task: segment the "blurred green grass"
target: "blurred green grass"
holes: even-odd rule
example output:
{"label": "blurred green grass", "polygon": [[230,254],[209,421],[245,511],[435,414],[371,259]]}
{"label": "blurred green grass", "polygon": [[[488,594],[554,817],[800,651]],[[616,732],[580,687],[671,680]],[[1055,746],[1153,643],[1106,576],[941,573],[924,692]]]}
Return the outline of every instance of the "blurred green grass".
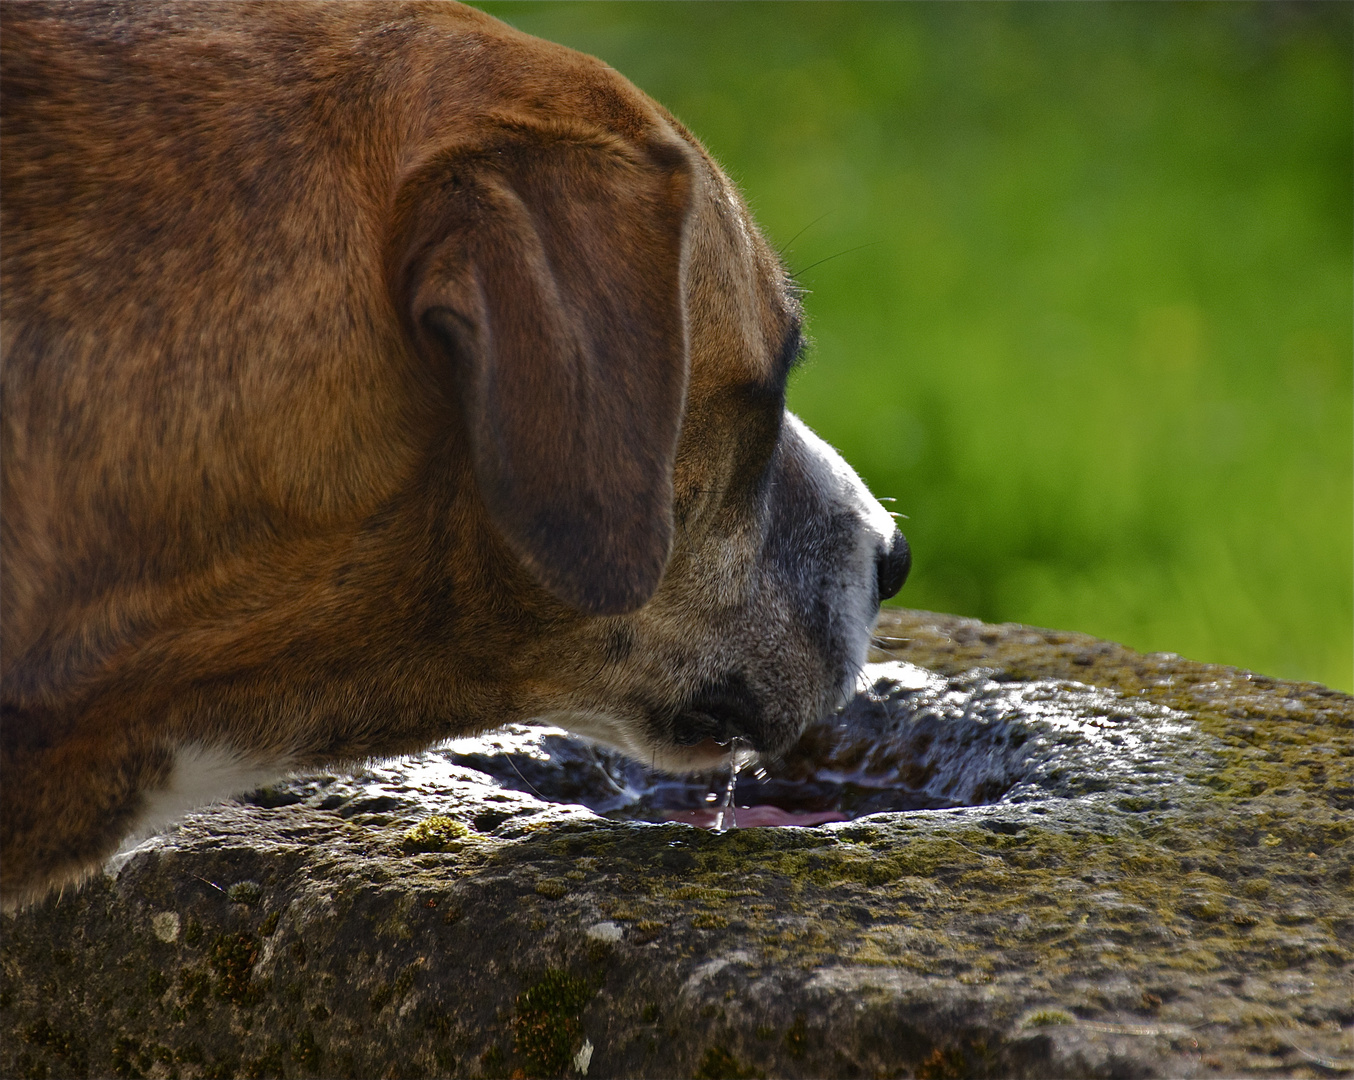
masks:
{"label": "blurred green grass", "polygon": [[1352,54],[1354,6],[1342,3],[1077,4],[487,3],[480,6],[522,29],[602,57],[690,125],[742,188],[764,228],[806,285],[812,356],[791,387],[791,406],[847,456],[878,494],[895,496],[916,555],[913,576],[897,603],[1092,633],[1129,644],[1354,690],[1354,352],[1351,329]]}

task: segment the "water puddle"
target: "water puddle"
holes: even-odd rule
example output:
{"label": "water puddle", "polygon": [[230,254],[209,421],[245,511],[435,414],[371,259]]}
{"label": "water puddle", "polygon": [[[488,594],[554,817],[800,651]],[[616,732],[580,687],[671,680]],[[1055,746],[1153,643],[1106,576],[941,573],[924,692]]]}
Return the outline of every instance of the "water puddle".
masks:
{"label": "water puddle", "polygon": [[857,695],[842,712],[810,727],[792,749],[780,759],[762,760],[737,747],[732,768],[681,776],[657,772],[614,751],[586,743],[558,729],[511,728],[486,737],[453,741],[441,750],[449,762],[487,774],[506,787],[530,793],[547,802],[580,804],[605,817],[683,822],[714,829],[775,825],[814,825],[882,812],[948,808],[1073,796],[1164,781],[1162,762],[1167,745],[1193,733],[1183,716],[1076,683],[1058,681],[1002,682],[988,671],[947,678],[905,663],[868,665]]}
{"label": "water puddle", "polygon": [[1205,775],[1212,762],[1211,744],[1183,714],[1070,681],[1014,681],[983,669],[952,678],[898,662],[867,666],[856,695],[840,713],[809,727],[795,746],[779,759],[764,760],[737,746],[730,766],[712,772],[670,775],[554,728],[513,725],[487,735],[451,741],[427,753],[382,762],[352,775],[297,778],[243,799],[264,807],[301,803],[355,820],[382,824],[437,812],[465,818],[479,831],[506,833],[532,822],[582,815],[659,822],[683,822],[717,831],[762,826],[811,826],[884,812],[930,810],[1065,798],[1131,796],[1140,806],[1157,805],[1182,778],[1185,761],[1192,775]]}

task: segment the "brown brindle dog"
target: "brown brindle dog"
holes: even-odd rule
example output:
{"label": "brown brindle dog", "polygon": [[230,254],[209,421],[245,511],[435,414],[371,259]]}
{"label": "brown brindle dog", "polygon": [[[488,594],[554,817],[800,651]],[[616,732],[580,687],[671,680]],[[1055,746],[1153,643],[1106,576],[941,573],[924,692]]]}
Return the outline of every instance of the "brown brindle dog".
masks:
{"label": "brown brindle dog", "polygon": [[0,881],[10,907],[90,871],[126,840],[192,807],[291,771],[406,752],[507,722],[542,718],[677,771],[720,762],[735,737],[770,755],[844,698],[861,664],[880,598],[894,594],[908,570],[907,544],[851,470],[784,408],[785,379],[801,348],[797,291],[727,180],[683,126],[606,65],[456,5],[5,4],[0,32],[3,303],[3,804]]}

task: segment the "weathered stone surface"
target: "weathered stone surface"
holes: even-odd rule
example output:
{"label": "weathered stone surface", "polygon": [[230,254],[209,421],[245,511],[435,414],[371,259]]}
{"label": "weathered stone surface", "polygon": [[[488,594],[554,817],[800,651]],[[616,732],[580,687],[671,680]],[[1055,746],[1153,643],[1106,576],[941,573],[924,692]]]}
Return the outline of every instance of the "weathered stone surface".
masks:
{"label": "weathered stone surface", "polygon": [[[716,833],[681,824],[614,820],[535,797],[555,768],[557,799],[600,767],[626,787],[614,763],[500,757],[523,782],[503,787],[461,748],[393,763],[360,777],[306,779],[201,813],[138,848],[79,891],[3,920],[0,1071],[4,1076],[666,1076],[961,1076],[1336,1075],[1354,1073],[1354,707],[1347,695],[1061,633],[900,611],[880,626],[895,647],[875,658],[923,665],[937,677],[899,667],[769,778],[789,784],[815,761],[819,776],[852,777],[860,810],[883,780],[937,802],[997,799],[985,806],[881,813],[813,828],[745,828]],[[529,756],[550,737],[515,732],[501,742]]]}

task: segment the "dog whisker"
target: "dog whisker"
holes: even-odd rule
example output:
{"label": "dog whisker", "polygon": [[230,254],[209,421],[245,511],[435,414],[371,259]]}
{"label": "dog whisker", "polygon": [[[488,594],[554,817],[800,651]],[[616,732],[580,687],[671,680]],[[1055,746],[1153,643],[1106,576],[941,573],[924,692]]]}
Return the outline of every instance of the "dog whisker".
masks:
{"label": "dog whisker", "polygon": [[514,760],[512,754],[506,754],[505,758],[519,778],[531,791],[544,801],[547,801],[535,787],[524,776]]}
{"label": "dog whisker", "polygon": [[912,639],[908,638],[875,635],[871,639],[871,643],[874,647],[887,650],[896,648],[910,643]]}
{"label": "dog whisker", "polygon": [[798,277],[809,270],[840,257],[863,249],[881,244],[884,241],[873,241],[850,248],[844,250],[816,261],[794,272],[795,276]]}
{"label": "dog whisker", "polygon": [[813,226],[831,214],[834,211],[830,209],[821,214],[804,226],[797,232],[783,245],[777,249],[777,255],[782,258],[790,251],[790,245]]}

